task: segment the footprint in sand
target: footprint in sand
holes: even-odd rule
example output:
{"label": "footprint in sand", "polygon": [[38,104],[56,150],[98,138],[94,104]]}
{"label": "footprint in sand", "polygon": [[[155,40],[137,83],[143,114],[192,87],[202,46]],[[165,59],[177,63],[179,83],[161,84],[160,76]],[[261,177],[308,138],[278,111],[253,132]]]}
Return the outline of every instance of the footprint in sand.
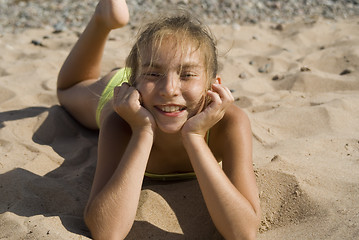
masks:
{"label": "footprint in sand", "polygon": [[0,139],[0,152],[7,153],[11,151],[12,147],[11,141],[10,143],[9,141],[2,139]]}
{"label": "footprint in sand", "polygon": [[56,91],[56,80],[54,79],[49,79],[41,82],[41,86],[44,90],[51,91]]}
{"label": "footprint in sand", "polygon": [[6,88],[0,86],[0,104],[1,104],[11,99],[17,95],[12,91]]}
{"label": "footprint in sand", "polygon": [[2,77],[10,75],[10,73],[7,73],[9,72],[5,69],[1,67],[0,68],[0,77]]}
{"label": "footprint in sand", "polygon": [[58,100],[56,94],[56,80],[52,78],[51,79],[45,80],[41,82],[41,88],[45,90],[46,92],[47,93],[42,92],[38,94],[37,93],[37,98],[41,103],[45,103],[49,105],[54,105],[58,104]]}
{"label": "footprint in sand", "polygon": [[359,89],[359,83],[354,77],[350,78],[344,78],[350,74],[344,75],[340,75],[339,73],[333,74],[317,71],[319,70],[307,71],[302,71],[298,70],[298,72],[289,74],[283,78],[279,80],[273,81],[272,86],[277,90],[283,90],[304,92],[313,93],[319,93],[337,91],[349,91]]}

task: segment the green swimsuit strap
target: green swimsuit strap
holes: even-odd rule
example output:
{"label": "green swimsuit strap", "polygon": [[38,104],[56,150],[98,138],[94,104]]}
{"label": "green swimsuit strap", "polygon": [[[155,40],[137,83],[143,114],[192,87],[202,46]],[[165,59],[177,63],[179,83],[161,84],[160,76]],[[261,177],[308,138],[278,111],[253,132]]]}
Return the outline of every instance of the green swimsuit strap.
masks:
{"label": "green swimsuit strap", "polygon": [[210,129],[209,129],[206,134],[206,140],[208,147],[209,145],[209,141],[210,133]]}

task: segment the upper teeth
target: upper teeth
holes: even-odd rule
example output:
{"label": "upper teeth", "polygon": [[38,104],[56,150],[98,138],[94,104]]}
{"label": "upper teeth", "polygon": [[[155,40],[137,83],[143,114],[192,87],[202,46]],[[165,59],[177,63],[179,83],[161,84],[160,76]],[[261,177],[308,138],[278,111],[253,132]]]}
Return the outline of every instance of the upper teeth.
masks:
{"label": "upper teeth", "polygon": [[178,106],[165,106],[161,107],[161,110],[165,112],[175,112],[180,110],[180,107]]}

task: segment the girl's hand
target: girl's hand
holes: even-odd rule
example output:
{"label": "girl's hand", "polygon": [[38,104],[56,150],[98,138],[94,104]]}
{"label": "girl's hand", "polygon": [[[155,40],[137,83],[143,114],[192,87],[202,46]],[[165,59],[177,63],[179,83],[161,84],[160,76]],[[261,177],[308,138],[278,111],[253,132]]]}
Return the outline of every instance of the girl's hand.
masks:
{"label": "girl's hand", "polygon": [[113,106],[114,111],[128,123],[131,127],[132,131],[147,129],[153,133],[155,129],[156,124],[154,119],[151,113],[141,105],[140,99],[141,99],[140,92],[139,94],[138,90],[126,83],[123,83],[122,85],[114,89]]}
{"label": "girl's hand", "polygon": [[96,8],[94,16],[95,20],[96,20],[102,24],[109,30],[120,28],[124,26],[128,23],[129,19],[129,13],[127,5],[125,0],[100,0]]}
{"label": "girl's hand", "polygon": [[195,134],[204,137],[207,131],[219,121],[223,118],[224,115],[227,108],[233,103],[234,99],[229,89],[217,82],[212,85],[212,90],[208,90],[207,94],[210,97],[211,101],[209,105],[203,109],[203,111],[187,120],[183,127],[181,131],[183,136],[189,134]]}

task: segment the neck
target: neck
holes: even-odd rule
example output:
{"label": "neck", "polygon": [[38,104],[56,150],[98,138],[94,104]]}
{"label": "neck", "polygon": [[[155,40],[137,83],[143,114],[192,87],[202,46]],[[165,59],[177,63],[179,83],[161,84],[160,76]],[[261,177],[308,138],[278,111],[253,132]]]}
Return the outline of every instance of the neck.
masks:
{"label": "neck", "polygon": [[181,132],[179,131],[175,133],[166,133],[162,131],[159,129],[157,129],[155,133],[155,136],[153,145],[159,148],[167,147],[165,148],[177,146],[182,146],[182,139]]}

